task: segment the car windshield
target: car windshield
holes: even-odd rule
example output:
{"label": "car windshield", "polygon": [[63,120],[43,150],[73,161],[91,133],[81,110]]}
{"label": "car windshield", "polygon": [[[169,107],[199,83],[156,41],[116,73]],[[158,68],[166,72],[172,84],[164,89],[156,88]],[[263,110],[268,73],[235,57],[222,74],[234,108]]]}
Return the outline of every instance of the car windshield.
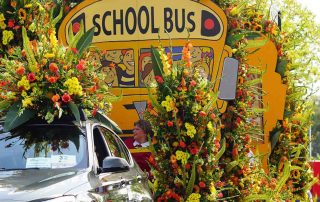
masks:
{"label": "car windshield", "polygon": [[22,127],[12,132],[4,133],[0,124],[0,170],[30,169],[45,168],[49,169],[70,168],[84,168],[88,167],[87,142],[84,132],[78,127],[74,125],[51,124],[49,125],[30,125]]}

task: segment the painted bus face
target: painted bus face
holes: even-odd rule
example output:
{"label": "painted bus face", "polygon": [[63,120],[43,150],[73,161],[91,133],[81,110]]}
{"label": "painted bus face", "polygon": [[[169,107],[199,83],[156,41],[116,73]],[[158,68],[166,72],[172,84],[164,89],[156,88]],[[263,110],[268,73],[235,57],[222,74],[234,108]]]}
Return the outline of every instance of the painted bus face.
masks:
{"label": "painted bus face", "polygon": [[[89,0],[81,3],[72,10],[68,14],[63,21],[59,29],[59,38],[64,44],[68,44],[68,28],[77,22],[82,22],[86,31],[95,26],[95,29],[92,44],[98,48],[107,52],[101,60],[102,66],[100,71],[104,72],[107,76],[105,83],[113,87],[112,92],[119,95],[122,91],[123,99],[113,105],[113,109],[110,117],[119,124],[125,134],[131,135],[134,121],[143,118],[143,112],[147,105],[148,95],[146,86],[151,86],[154,81],[154,74],[152,69],[151,52],[151,46],[157,47],[159,43],[158,39],[160,35],[162,45],[168,52],[171,47],[173,53],[181,53],[182,48],[185,44],[188,36],[194,46],[191,60],[194,66],[202,68],[209,80],[213,81],[215,90],[219,88],[222,70],[226,58],[231,56],[231,49],[225,45],[227,20],[223,10],[209,0],[191,1],[193,0],[169,0],[155,1],[149,0],[145,1],[121,0],[116,1],[108,0]],[[217,101],[216,106],[220,111],[224,111],[227,103],[223,101]],[[179,56],[175,56],[172,60],[176,61],[180,60]],[[167,39],[170,36],[171,41]]]}

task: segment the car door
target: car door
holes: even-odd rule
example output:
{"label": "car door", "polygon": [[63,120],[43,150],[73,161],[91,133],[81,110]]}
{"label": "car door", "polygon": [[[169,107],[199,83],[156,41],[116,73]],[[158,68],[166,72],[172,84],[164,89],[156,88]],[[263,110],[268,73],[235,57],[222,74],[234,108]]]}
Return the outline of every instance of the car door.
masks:
{"label": "car door", "polygon": [[[129,201],[128,193],[127,188],[126,172],[109,172],[105,173],[101,172],[98,174],[99,186],[95,188],[93,195],[99,201],[118,201],[120,202],[125,201]],[[96,157],[95,158],[96,163],[99,164],[99,167],[102,168],[102,162],[105,157],[110,156],[117,157],[121,157],[121,150],[117,142],[112,136],[113,133],[108,129],[101,126],[95,126],[93,129],[94,148]]]}
{"label": "car door", "polygon": [[126,183],[127,192],[129,201],[152,201],[152,197],[148,186],[147,175],[140,170],[134,163],[133,159],[129,151],[125,145],[119,137],[106,128],[101,128],[101,130],[113,156],[119,157],[125,159],[128,163],[130,167],[128,172],[123,172],[122,175],[123,178]]}

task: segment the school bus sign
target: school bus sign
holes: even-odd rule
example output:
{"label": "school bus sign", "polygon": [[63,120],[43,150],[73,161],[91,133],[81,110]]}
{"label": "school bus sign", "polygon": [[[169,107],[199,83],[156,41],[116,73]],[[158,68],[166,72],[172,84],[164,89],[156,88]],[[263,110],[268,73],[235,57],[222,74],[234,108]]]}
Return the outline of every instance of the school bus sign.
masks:
{"label": "school bus sign", "polygon": [[[143,117],[142,113],[146,108],[148,97],[146,86],[154,80],[154,75],[152,67],[150,46],[159,46],[158,38],[160,34],[162,44],[168,48],[171,44],[173,53],[180,53],[188,35],[194,45],[191,55],[193,64],[202,67],[208,76],[208,79],[215,82],[214,89],[220,92],[220,99],[215,106],[224,112],[227,103],[221,99],[229,100],[234,98],[237,76],[238,62],[231,58],[231,49],[225,45],[227,21],[225,14],[216,4],[208,0],[195,1],[187,0],[138,1],[124,0],[113,1],[109,0],[89,0],[81,3],[69,12],[63,21],[58,32],[59,38],[64,44],[68,44],[69,28],[80,21],[84,26],[85,32],[95,26],[93,41],[94,46],[107,52],[104,58],[101,58],[102,68],[99,70],[105,72],[107,76],[105,83],[112,87],[114,93],[123,93],[123,99],[114,105],[111,118],[117,122],[126,134],[130,135],[133,122]],[[182,55],[173,56],[173,60],[179,60]],[[169,34],[171,41],[167,40]],[[222,77],[223,72],[227,75]]]}
{"label": "school bus sign", "polygon": [[[225,19],[220,19],[219,15],[212,10],[217,10],[212,2],[210,7],[202,3],[191,1],[174,1],[170,0],[154,1],[143,1],[143,4],[138,1],[130,1],[126,0],[112,1],[88,1],[79,5],[74,11],[69,14],[70,17],[61,28],[65,30],[73,23],[83,21],[86,30],[92,27],[96,27],[94,35],[93,43],[109,42],[116,41],[134,41],[141,40],[143,35],[143,40],[153,40],[158,38],[158,34],[164,33],[164,29],[175,38],[186,38],[186,29],[189,29],[192,38],[213,40],[217,40],[221,38],[224,30],[225,23]],[[65,36],[68,43],[67,32]],[[60,36],[63,38],[63,32]]]}

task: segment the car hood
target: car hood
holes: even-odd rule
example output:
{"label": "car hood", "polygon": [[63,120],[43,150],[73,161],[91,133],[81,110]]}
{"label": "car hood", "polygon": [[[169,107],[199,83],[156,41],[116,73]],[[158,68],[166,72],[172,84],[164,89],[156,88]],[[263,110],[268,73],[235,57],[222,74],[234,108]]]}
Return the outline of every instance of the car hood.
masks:
{"label": "car hood", "polygon": [[88,182],[88,171],[84,170],[64,169],[40,169],[38,170],[26,170],[4,171],[0,171],[0,201],[7,201],[11,200],[16,201],[24,201],[37,200],[40,196],[42,199],[49,198],[58,197],[71,190]]}

